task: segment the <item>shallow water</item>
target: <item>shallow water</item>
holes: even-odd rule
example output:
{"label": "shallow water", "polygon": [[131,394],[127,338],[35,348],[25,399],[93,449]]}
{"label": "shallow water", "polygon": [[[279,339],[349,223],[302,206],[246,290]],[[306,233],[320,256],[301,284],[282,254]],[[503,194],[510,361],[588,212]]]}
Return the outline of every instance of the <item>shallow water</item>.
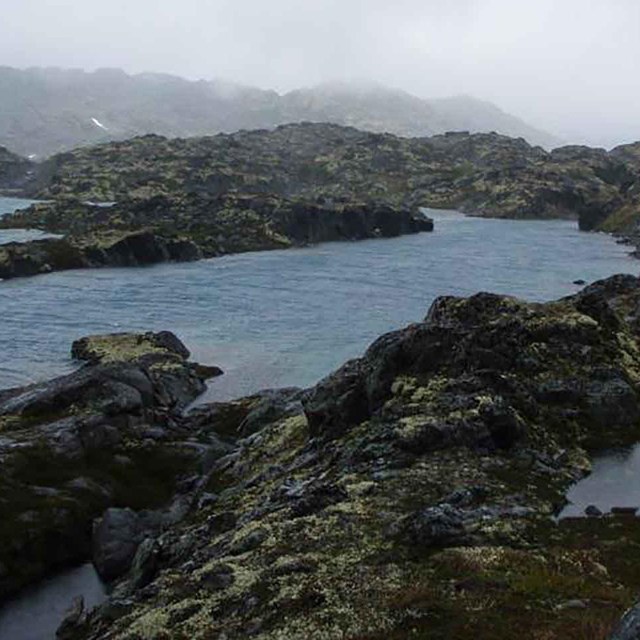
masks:
{"label": "shallow water", "polygon": [[106,597],[105,587],[100,581],[92,565],[88,564],[67,571],[26,590],[17,598],[10,601],[0,608],[0,640],[52,640],[55,636],[55,632],[74,598],[83,594],[86,608],[91,608],[101,603]]}
{"label": "shallow water", "polygon": [[311,385],[349,358],[359,355],[380,334],[422,319],[436,296],[446,294],[468,295],[483,289],[538,300],[557,298],[579,290],[572,282],[577,279],[591,281],[620,272],[637,273],[640,263],[626,255],[628,250],[605,235],[580,233],[573,221],[504,221],[465,217],[457,213],[431,212],[436,221],[436,232],[391,239],[378,239],[355,243],[331,243],[303,249],[244,254],[193,263],[167,264],[140,268],[69,271],[0,283],[0,388],[18,385],[69,371],[74,365],[68,356],[72,340],[91,333],[170,329],[186,342],[196,360],[221,366],[227,374],[213,382],[205,399],[227,399],[269,387]]}
{"label": "shallow water", "polygon": [[591,474],[574,485],[567,494],[568,504],[559,515],[559,519],[584,516],[586,507],[593,505],[604,513],[610,512],[613,507],[623,507],[640,508],[640,444],[633,448],[610,452],[595,459]]}

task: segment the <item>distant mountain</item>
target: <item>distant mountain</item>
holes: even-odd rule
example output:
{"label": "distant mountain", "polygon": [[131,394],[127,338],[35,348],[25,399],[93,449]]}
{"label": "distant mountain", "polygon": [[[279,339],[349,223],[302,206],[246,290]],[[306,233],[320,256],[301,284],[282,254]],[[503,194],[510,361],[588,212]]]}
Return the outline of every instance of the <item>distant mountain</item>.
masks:
{"label": "distant mountain", "polygon": [[531,144],[541,146],[547,149],[551,149],[563,145],[564,141],[544,131],[531,126],[519,118],[505,112],[490,102],[479,100],[470,96],[458,96],[433,100],[429,102],[438,118],[437,122],[440,130],[466,130],[472,132],[479,132],[494,131],[514,138],[523,137]]}
{"label": "distant mountain", "polygon": [[22,155],[43,157],[76,147],[152,133],[173,137],[191,137],[243,129],[272,128],[281,124],[303,121],[329,122],[377,132],[387,132],[405,136],[426,136],[453,130],[477,132],[495,131],[547,147],[558,146],[558,140],[487,103],[468,97],[463,97],[426,101],[402,91],[371,84],[332,83],[279,95],[275,92],[218,81],[191,81],[170,75],[145,73],[131,76],[118,69],[103,69],[90,73],[79,70],[44,69],[38,68],[23,70],[0,66],[0,144]]}
{"label": "distant mountain", "polygon": [[356,83],[330,83],[287,93],[281,99],[281,111],[284,116],[283,123],[305,120],[320,122],[329,122],[376,132],[386,132],[409,137],[429,136],[450,131],[495,132],[517,138],[522,137],[532,144],[550,148],[562,145],[562,141],[547,133],[531,126],[514,116],[507,114],[491,103],[466,96],[429,100],[423,100],[406,92],[374,84]]}
{"label": "distant mountain", "polygon": [[174,76],[155,74],[128,75],[120,70],[105,69],[90,73],[78,70],[40,69],[18,70],[1,66],[0,71],[0,144],[20,154],[44,156],[76,147],[127,138],[146,133],[156,133],[170,137],[200,135],[263,125],[279,99],[276,93],[217,82],[191,82]]}

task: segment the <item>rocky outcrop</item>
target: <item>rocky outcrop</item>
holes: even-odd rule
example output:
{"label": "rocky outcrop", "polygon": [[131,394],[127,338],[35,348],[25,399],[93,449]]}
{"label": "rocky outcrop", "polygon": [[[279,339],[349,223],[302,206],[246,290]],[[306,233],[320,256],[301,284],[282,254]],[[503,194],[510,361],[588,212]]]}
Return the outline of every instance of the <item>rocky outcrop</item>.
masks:
{"label": "rocky outcrop", "polygon": [[302,246],[327,241],[349,241],[380,237],[390,237],[433,230],[433,222],[418,211],[385,205],[348,202],[321,203],[287,199],[270,195],[248,195],[228,194],[216,197],[192,194],[170,197],[160,196],[140,201],[129,201],[110,207],[88,205],[72,199],[34,205],[28,209],[0,220],[0,228],[39,228],[64,234],[66,238],[0,245],[0,278],[5,279],[73,268],[137,266],[169,261],[189,261],[231,253]]}
{"label": "rocky outcrop", "polygon": [[8,279],[43,274],[57,271],[84,268],[141,266],[170,261],[193,261],[202,257],[200,250],[193,242],[185,239],[167,239],[148,231],[108,234],[81,238],[36,240],[22,243],[16,242],[0,245],[0,279]]}
{"label": "rocky outcrop", "polygon": [[[89,362],[76,372],[54,380],[0,392],[0,502],[3,511],[0,526],[0,599],[54,570],[90,557],[92,520],[109,507],[142,509],[163,506],[171,499],[183,474],[191,475],[209,450],[203,429],[200,440],[180,423],[182,409],[205,389],[205,379],[218,371],[188,362],[189,352],[172,333],[122,334],[88,337],[73,344],[73,355]],[[107,577],[114,573],[111,564],[97,560]]]}
{"label": "rocky outcrop", "polygon": [[576,296],[539,305],[485,293],[467,298],[437,299],[424,321],[379,338],[362,358],[352,361],[308,391],[293,390],[199,408],[189,419],[191,426],[224,436],[250,424],[234,449],[213,462],[199,479],[203,498],[195,502],[189,517],[157,533],[139,548],[131,570],[115,587],[109,601],[80,622],[70,637],[107,639],[180,637],[275,638],[331,637],[404,638],[410,635],[438,638],[605,638],[636,597],[639,535],[633,519],[603,517],[555,522],[552,516],[563,503],[566,488],[589,469],[589,450],[637,440],[640,434],[639,278],[621,275],[590,286]]}
{"label": "rocky outcrop", "polygon": [[[328,124],[298,123],[271,130],[246,131],[213,137],[170,140],[155,134],[61,154],[38,166],[23,194],[49,199],[69,199],[112,201],[136,200],[137,204],[128,203],[123,220],[147,216],[151,211],[163,218],[183,208],[190,192],[212,203],[217,199],[226,199],[222,210],[236,209],[232,199],[248,201],[238,194],[253,194],[252,213],[216,221],[218,226],[241,224],[251,230],[247,237],[225,235],[221,247],[211,240],[204,251],[250,250],[252,246],[270,247],[283,243],[280,234],[291,240],[286,230],[268,233],[254,215],[276,200],[281,221],[287,221],[296,241],[308,241],[322,231],[332,228],[335,206],[357,205],[341,218],[332,239],[362,235],[362,221],[353,226],[360,203],[381,212],[386,206],[414,211],[419,206],[459,210],[474,215],[504,218],[576,218],[582,230],[605,230],[620,233],[635,243],[638,238],[640,164],[635,143],[609,151],[581,146],[560,147],[551,152],[502,135],[453,132],[428,138],[407,139]],[[314,208],[320,203],[328,224],[318,226],[312,222]],[[397,221],[372,227],[395,234],[394,227],[404,225]],[[157,195],[170,199],[169,211],[156,200]],[[55,214],[44,228],[50,229],[61,215]],[[300,229],[300,208],[307,218]],[[255,194],[264,194],[258,207]],[[101,215],[88,215],[95,222]]]}
{"label": "rocky outcrop", "polygon": [[22,243],[16,242],[0,245],[0,278],[4,280],[14,278],[41,274],[53,271],[87,267],[88,262],[82,252],[66,240],[62,239],[44,239]]}
{"label": "rocky outcrop", "polygon": [[71,195],[84,199],[109,201],[194,192],[215,196],[231,192],[271,193],[290,198],[360,201],[412,207],[456,208],[477,215],[512,218],[581,218],[584,228],[592,228],[624,204],[627,190],[639,172],[629,152],[610,153],[586,147],[566,147],[547,152],[522,140],[494,134],[451,133],[425,138],[406,139],[327,124],[302,123],[283,126],[271,131],[246,131],[213,137],[171,140],[158,136],[147,136],[60,155],[41,166],[32,193],[49,199]]}

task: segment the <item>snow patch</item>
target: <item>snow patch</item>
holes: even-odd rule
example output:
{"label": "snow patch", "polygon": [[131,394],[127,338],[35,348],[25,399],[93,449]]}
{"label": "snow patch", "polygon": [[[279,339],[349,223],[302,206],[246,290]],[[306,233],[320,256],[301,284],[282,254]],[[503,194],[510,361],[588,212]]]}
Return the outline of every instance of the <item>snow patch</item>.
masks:
{"label": "snow patch", "polygon": [[97,118],[92,117],[91,120],[96,126],[106,131],[108,131],[108,128],[96,119]]}

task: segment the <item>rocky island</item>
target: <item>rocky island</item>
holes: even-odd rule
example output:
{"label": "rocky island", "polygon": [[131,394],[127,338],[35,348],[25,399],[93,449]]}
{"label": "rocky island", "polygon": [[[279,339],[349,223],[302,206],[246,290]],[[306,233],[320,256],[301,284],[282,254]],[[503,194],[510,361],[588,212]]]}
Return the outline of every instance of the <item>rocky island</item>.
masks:
{"label": "rocky island", "polygon": [[159,195],[145,199],[126,200],[112,206],[98,206],[67,198],[39,204],[0,220],[0,228],[38,228],[65,236],[61,239],[49,239],[0,245],[0,278],[6,279],[68,269],[113,266],[135,266],[170,261],[188,261],[242,252],[297,247],[328,241],[351,241],[379,237],[390,237],[433,230],[433,221],[419,211],[378,203],[360,203],[351,201],[313,202],[265,194],[228,194],[210,196],[194,194]]}
{"label": "rocky island", "polygon": [[[578,220],[581,230],[603,230],[620,234],[630,242],[636,242],[640,184],[640,143],[622,146],[610,151],[575,146],[561,147],[550,152],[517,139],[495,134],[448,133],[427,138],[403,138],[328,124],[300,123],[264,130],[174,140],[152,135],[65,152],[37,164],[10,156],[0,186],[24,196],[55,201],[46,212],[42,208],[0,221],[0,227],[35,226],[64,233],[118,231],[99,238],[94,235],[70,239],[72,262],[89,265],[111,262],[102,251],[127,240],[121,233],[146,231],[161,236],[152,251],[166,259],[193,259],[199,253],[212,256],[231,251],[292,245],[327,239],[347,239],[385,235],[390,224],[380,224],[380,217],[397,212],[401,218],[391,235],[407,232],[417,225],[406,222],[422,207],[455,209],[474,215],[505,218],[570,218]],[[47,244],[16,248],[4,262],[22,261],[22,252],[33,255],[49,251]],[[88,201],[118,202],[112,214],[78,205]],[[56,260],[33,258],[42,267],[58,268]],[[338,213],[361,219],[356,225],[335,217]],[[138,259],[113,258],[125,264],[137,264]],[[316,217],[326,217],[326,224],[309,223]],[[128,249],[118,244],[113,253],[128,253]],[[173,245],[175,238],[190,244]],[[50,243],[53,254],[62,248]],[[288,227],[295,216],[295,230]],[[80,226],[83,215],[89,222]]]}
{"label": "rocky island", "polygon": [[[89,613],[78,602],[59,630],[59,637],[72,639],[287,638],[354,638],[606,639],[637,596],[640,531],[634,518],[611,516],[554,521],[569,486],[589,471],[591,455],[605,448],[637,442],[640,436],[640,278],[616,275],[557,302],[534,304],[488,293],[436,299],[423,321],[378,338],[361,358],[349,362],[312,388],[269,391],[232,402],[208,404],[186,413],[182,410],[217,370],[189,363],[186,348],[170,333],[92,337],[75,343],[73,353],[89,363],[69,377],[0,393],[0,499],[4,507],[0,540],[3,596],[63,565],[90,559],[114,588],[107,602]],[[635,619],[629,617],[615,639],[630,640]]]}

